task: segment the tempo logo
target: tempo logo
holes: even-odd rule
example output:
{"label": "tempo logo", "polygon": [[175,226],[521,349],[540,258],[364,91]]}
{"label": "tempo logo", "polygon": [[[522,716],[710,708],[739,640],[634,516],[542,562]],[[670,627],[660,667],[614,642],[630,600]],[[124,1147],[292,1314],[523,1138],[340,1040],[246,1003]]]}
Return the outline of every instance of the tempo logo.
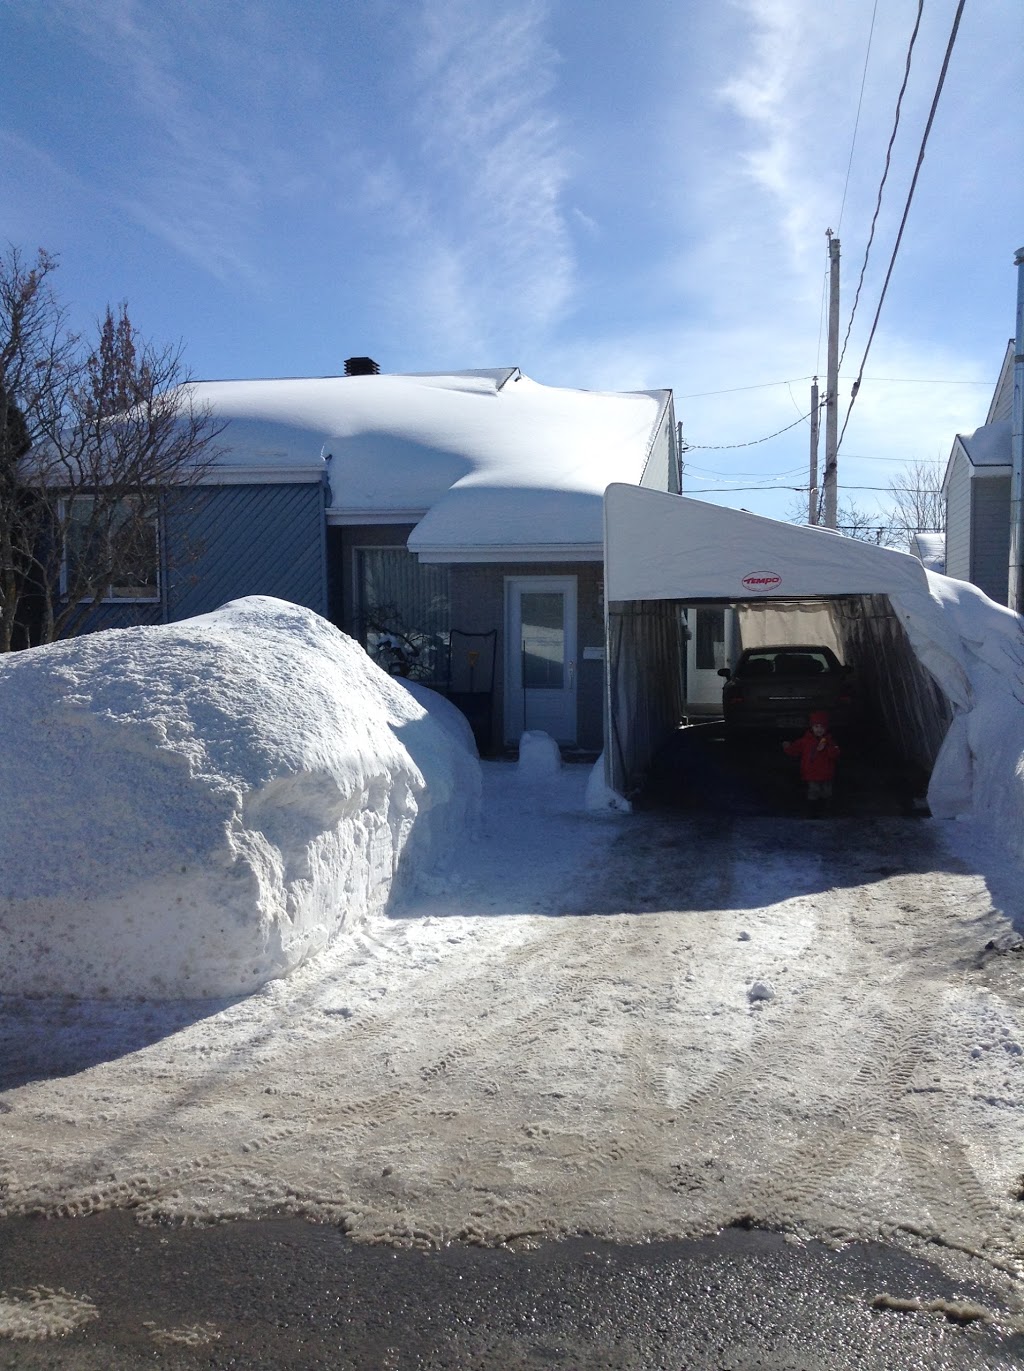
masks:
{"label": "tempo logo", "polygon": [[763,592],[777,588],[781,583],[781,575],[770,572],[756,572],[745,575],[742,579],[741,583],[745,589],[757,592]]}

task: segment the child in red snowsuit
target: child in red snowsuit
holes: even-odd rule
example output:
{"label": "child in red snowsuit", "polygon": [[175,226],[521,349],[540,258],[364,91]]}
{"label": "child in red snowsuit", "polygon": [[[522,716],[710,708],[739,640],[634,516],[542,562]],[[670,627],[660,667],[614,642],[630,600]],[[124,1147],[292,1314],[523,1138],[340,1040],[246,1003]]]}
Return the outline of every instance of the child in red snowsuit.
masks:
{"label": "child in red snowsuit", "polygon": [[827,713],[821,711],[810,714],[809,729],[800,738],[782,745],[786,754],[799,759],[801,779],[807,784],[807,798],[809,814],[816,816],[831,802],[833,781],[840,750],[828,730],[829,719]]}

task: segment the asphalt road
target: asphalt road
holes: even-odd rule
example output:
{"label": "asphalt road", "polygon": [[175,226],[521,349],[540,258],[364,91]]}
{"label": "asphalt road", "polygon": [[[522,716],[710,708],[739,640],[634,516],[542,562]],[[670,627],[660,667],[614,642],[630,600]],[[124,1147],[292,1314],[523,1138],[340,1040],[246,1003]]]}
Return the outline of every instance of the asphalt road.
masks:
{"label": "asphalt road", "polygon": [[[283,1218],[194,1229],[141,1228],[123,1211],[76,1220],[21,1219],[0,1225],[0,1303],[40,1287],[78,1297],[85,1321],[65,1335],[35,1340],[0,1339],[0,1367],[132,1371],[136,1368],[307,1368],[445,1371],[564,1367],[579,1371],[742,1371],[898,1371],[1020,1367],[1024,1362],[1024,1335],[1014,1330],[991,1290],[955,1284],[928,1263],[875,1245],[830,1249],[757,1231],[730,1230],[708,1240],[623,1247],[577,1239],[524,1252],[452,1246],[435,1252],[354,1245],[336,1229]],[[872,1306],[880,1295],[937,1307],[906,1311]],[[962,1314],[984,1310],[1004,1322],[963,1321]]]}

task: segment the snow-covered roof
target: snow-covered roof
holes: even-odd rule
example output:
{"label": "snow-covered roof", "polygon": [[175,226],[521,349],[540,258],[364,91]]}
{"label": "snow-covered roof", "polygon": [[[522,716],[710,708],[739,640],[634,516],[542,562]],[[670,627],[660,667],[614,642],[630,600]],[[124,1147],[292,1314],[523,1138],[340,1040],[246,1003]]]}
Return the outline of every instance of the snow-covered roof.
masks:
{"label": "snow-covered roof", "polygon": [[509,552],[518,557],[601,556],[602,494],[610,482],[639,483],[668,408],[671,392],[596,392],[543,386],[513,368],[443,374],[354,376],[195,383],[194,396],[228,424],[219,441],[223,451],[211,480],[318,479],[326,473],[330,486],[330,523],[416,522],[409,546],[425,560],[491,560]]}
{"label": "snow-covered roof", "polygon": [[1016,346],[1016,339],[1011,337],[1008,341],[991,403],[986,418],[986,424],[1002,419],[1012,418],[1012,402],[1013,380]]}
{"label": "snow-covered roof", "polygon": [[976,468],[980,467],[1011,466],[1011,435],[1012,424],[1009,418],[982,425],[969,435],[958,434],[957,439],[972,466]]}
{"label": "snow-covered roof", "polygon": [[912,550],[921,561],[927,570],[939,573],[945,573],[945,534],[921,532],[912,536]]}

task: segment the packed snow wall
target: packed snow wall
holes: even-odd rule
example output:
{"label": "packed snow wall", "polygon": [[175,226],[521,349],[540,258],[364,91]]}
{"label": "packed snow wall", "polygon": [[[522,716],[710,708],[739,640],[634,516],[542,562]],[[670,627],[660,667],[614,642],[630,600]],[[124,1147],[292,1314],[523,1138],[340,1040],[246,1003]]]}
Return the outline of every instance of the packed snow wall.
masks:
{"label": "packed snow wall", "polygon": [[239,995],[288,972],[444,861],[475,823],[481,787],[479,763],[468,724],[453,706],[432,692],[412,692],[374,666],[361,647],[311,611],[267,597],[252,597],[173,625],[105,631],[0,660],[0,846],[0,991],[88,996],[203,997]]}

